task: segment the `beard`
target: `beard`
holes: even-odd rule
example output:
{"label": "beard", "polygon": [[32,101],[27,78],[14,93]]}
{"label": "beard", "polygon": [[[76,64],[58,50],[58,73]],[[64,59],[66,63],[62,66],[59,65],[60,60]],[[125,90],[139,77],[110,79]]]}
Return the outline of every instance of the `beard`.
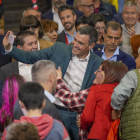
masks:
{"label": "beard", "polygon": [[66,27],[65,24],[67,24],[66,22],[64,25],[65,29],[69,31],[76,25],[69,23],[72,25],[70,27]]}

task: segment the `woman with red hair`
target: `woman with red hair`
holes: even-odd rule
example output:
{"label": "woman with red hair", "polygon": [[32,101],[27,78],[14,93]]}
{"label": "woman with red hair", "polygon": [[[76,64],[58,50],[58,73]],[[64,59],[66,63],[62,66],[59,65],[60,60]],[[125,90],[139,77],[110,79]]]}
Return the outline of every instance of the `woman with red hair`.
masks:
{"label": "woman with red hair", "polygon": [[[112,111],[110,103],[111,103],[111,96],[115,87],[117,86],[120,81],[128,71],[127,65],[123,64],[125,63],[106,60],[105,62],[104,60],[98,70],[94,73],[96,77],[93,82],[93,84],[90,88],[83,90],[78,93],[71,93],[69,89],[65,86],[61,79],[62,77],[58,72],[57,91],[56,89],[55,97],[57,97],[69,108],[75,111],[80,115],[81,115],[81,129],[88,131],[90,128],[90,132],[88,136],[88,139],[93,139],[106,140],[113,121],[111,117],[111,111]],[[78,139],[87,139],[85,134],[84,136],[80,136],[84,134],[84,133],[80,131],[82,133],[79,133],[80,138]],[[82,113],[83,110],[83,115]]]}

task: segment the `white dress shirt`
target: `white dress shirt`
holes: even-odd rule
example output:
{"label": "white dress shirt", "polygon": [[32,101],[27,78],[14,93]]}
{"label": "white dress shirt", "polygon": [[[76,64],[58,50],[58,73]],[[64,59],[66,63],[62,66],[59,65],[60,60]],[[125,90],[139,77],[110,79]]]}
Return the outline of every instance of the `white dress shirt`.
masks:
{"label": "white dress shirt", "polygon": [[58,12],[57,14],[54,10],[54,7],[52,7],[53,19],[54,22],[58,23],[58,29],[57,34],[60,34],[64,29],[64,28],[59,17]]}
{"label": "white dress shirt", "polygon": [[89,54],[85,57],[87,58],[81,59],[80,59],[75,55],[72,56],[72,58],[69,63],[68,67],[64,76],[63,81],[66,85],[71,91],[72,92],[79,92],[81,88],[83,81],[85,73],[89,59],[90,55],[90,51]]}
{"label": "white dress shirt", "polygon": [[44,90],[44,93],[46,97],[51,101],[49,102],[56,104],[56,105],[65,107],[63,103],[56,97],[55,97],[50,93],[48,91]]}
{"label": "white dress shirt", "polygon": [[32,81],[31,74],[31,69],[33,65],[29,64],[25,64],[20,62],[18,62],[19,74],[24,77],[26,81]]}

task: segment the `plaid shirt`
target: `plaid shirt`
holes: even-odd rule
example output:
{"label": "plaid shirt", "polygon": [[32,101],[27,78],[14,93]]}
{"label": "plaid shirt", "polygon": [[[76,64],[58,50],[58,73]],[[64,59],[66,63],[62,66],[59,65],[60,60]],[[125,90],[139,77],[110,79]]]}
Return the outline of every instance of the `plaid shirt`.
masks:
{"label": "plaid shirt", "polygon": [[[57,82],[57,88],[54,96],[59,98],[68,108],[70,108],[75,111],[78,112],[78,115],[81,115],[85,106],[85,101],[86,103],[87,96],[90,90],[90,88],[83,90],[78,93],[71,93],[70,89],[67,88],[63,82],[62,79],[58,79]],[[87,138],[88,132],[84,132],[83,130],[79,129],[79,140],[87,140]]]}

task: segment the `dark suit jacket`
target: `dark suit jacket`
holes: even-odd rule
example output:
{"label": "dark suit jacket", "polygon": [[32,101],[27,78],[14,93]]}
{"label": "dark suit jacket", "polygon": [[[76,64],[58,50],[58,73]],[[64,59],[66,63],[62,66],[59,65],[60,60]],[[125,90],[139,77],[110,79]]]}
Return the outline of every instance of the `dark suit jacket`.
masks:
{"label": "dark suit jacket", "polygon": [[[45,96],[45,100],[46,102],[45,106],[42,110],[42,114],[48,114],[53,117],[53,118],[62,122],[62,121],[61,117],[56,108],[54,104],[51,103],[49,99]],[[20,117],[23,116],[24,116],[19,104],[19,99],[15,104],[13,114],[13,118],[17,120],[20,120]]]}
{"label": "dark suit jacket", "polygon": [[97,42],[93,48],[93,52],[95,52],[99,50],[102,50],[104,46],[104,44],[97,44]]}
{"label": "dark suit jacket", "polygon": [[121,24],[121,25],[124,24],[124,19],[123,21],[122,13],[118,13],[114,15],[112,20],[117,22]]}
{"label": "dark suit jacket", "polygon": [[59,35],[58,33],[57,41],[60,42],[66,43],[65,34],[64,29]]}
{"label": "dark suit jacket", "polygon": [[107,21],[113,20],[112,19],[115,13],[116,15],[117,13],[115,6],[109,3],[106,3],[101,0],[101,2],[99,12],[100,13],[104,16]]}
{"label": "dark suit jacket", "polygon": [[[41,16],[41,19],[46,19],[53,20],[53,14],[51,9],[50,11],[49,11],[45,13]],[[77,19],[82,16],[84,15],[84,13],[78,10],[75,10],[75,14],[77,15]]]}
{"label": "dark suit jacket", "polygon": [[[53,61],[56,65],[57,69],[60,65],[62,72],[62,73],[63,78],[66,71],[72,56],[72,50],[73,46],[65,44],[60,42],[56,42],[52,47],[49,47],[39,51],[27,52],[26,52],[15,47],[14,46],[12,50],[9,54],[10,56],[11,54],[13,58],[21,62],[28,64],[32,64],[39,60],[45,59]],[[87,67],[84,77],[82,85],[81,90],[84,89],[89,88],[92,84],[95,77],[94,73],[99,67],[103,60],[103,59],[96,55],[97,54],[91,53],[90,52],[90,56]],[[3,53],[5,54],[5,52],[3,49]]]}
{"label": "dark suit jacket", "polygon": [[4,81],[7,77],[13,74],[19,74],[18,63],[18,61],[13,61],[15,62],[12,62],[0,68],[0,81]]}
{"label": "dark suit jacket", "polygon": [[[117,61],[123,62],[128,68],[129,70],[136,69],[136,66],[135,59],[131,56],[127,54],[119,49],[119,55],[117,55]],[[95,54],[96,54],[101,57],[102,57],[102,53],[103,55],[102,50],[98,50],[100,51],[96,51]]]}
{"label": "dark suit jacket", "polygon": [[0,35],[0,67],[1,67],[11,62],[12,62],[12,58],[9,56],[2,55],[2,50],[3,46],[2,43],[4,36],[5,35]]}

